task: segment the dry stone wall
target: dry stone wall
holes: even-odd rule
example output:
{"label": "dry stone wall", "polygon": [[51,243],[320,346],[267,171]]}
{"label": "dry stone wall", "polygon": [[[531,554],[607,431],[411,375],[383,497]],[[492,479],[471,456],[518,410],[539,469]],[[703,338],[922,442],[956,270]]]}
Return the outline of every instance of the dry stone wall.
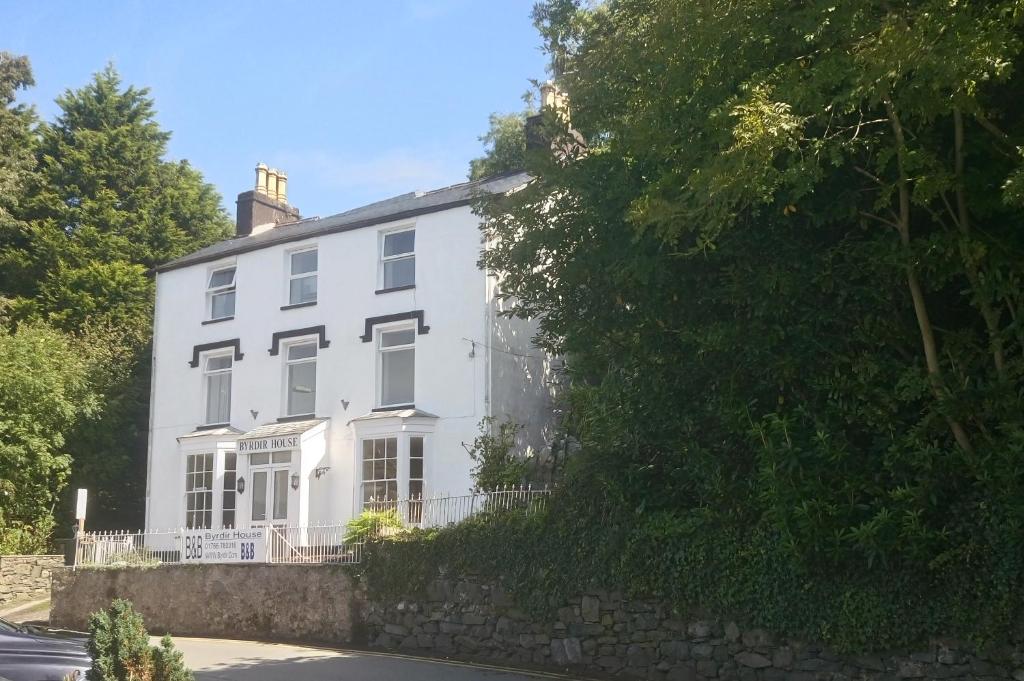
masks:
{"label": "dry stone wall", "polygon": [[314,641],[338,645],[364,645],[383,650],[556,669],[580,676],[657,681],[889,681],[901,679],[955,679],[987,681],[1024,681],[1024,649],[1020,641],[979,653],[949,640],[937,640],[919,650],[842,656],[822,646],[781,637],[730,620],[678,616],[658,600],[626,599],[620,594],[597,591],[581,595],[542,619],[519,610],[509,593],[476,579],[439,580],[429,585],[425,593],[404,599],[374,600],[342,567],[321,565],[182,565],[141,568],[58,570],[53,572],[51,623],[74,629],[85,628],[90,613],[107,606],[115,596],[133,600],[152,633],[268,640]]}
{"label": "dry stone wall", "polygon": [[984,654],[969,654],[953,641],[937,641],[919,651],[842,657],[820,646],[774,636],[763,629],[744,627],[736,622],[702,618],[678,618],[658,601],[625,599],[619,594],[603,592],[587,593],[558,609],[554,617],[543,620],[532,619],[516,608],[503,590],[471,581],[439,581],[431,585],[425,598],[390,603],[370,602],[364,609],[371,646],[407,652],[472,658],[565,669],[590,675],[663,681],[833,681],[913,679],[1012,679],[1024,681],[1024,648],[1012,645]]}
{"label": "dry stone wall", "polygon": [[50,572],[64,566],[64,557],[60,555],[2,555],[0,559],[0,607],[16,603],[48,598],[50,589]]}
{"label": "dry stone wall", "polygon": [[90,614],[108,606],[115,597],[130,599],[143,616],[150,633],[265,640],[289,640],[346,643],[353,639],[353,625],[357,620],[353,609],[361,599],[361,591],[347,574],[333,566],[263,565],[172,565],[142,568],[60,570],[53,573],[50,620],[52,625],[80,630],[86,629]]}

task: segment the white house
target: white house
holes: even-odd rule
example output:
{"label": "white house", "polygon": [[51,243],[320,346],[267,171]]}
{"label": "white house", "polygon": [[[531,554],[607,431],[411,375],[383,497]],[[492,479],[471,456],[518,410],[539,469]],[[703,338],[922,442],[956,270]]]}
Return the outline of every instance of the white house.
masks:
{"label": "white house", "polygon": [[530,344],[533,324],[500,316],[493,278],[476,266],[484,242],[470,204],[478,192],[509,192],[525,184],[525,174],[511,174],[426,192],[409,193],[325,218],[298,219],[298,211],[287,204],[285,175],[259,165],[255,190],[239,194],[237,236],[165,264],[157,273],[146,510],[146,527],[243,527],[267,524],[298,526],[351,519],[371,500],[467,494],[472,485],[470,460],[463,444],[473,442],[482,418],[511,419],[525,426],[521,446],[535,451],[543,447],[551,417],[550,360]]}

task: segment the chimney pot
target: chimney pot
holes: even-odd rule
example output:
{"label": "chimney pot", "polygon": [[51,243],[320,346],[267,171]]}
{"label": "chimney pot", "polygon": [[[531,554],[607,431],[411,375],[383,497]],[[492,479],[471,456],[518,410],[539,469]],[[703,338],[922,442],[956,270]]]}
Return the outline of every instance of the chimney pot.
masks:
{"label": "chimney pot", "polygon": [[268,171],[267,194],[270,199],[274,200],[278,200],[278,171],[274,168],[270,168]]}
{"label": "chimney pot", "polygon": [[287,174],[282,171],[278,171],[277,176],[277,200],[282,203],[287,203]]}
{"label": "chimney pot", "polygon": [[267,193],[267,183],[268,179],[267,174],[268,169],[265,163],[258,163],[255,169],[256,171],[256,181],[255,190],[259,193],[266,195]]}
{"label": "chimney pot", "polygon": [[540,87],[541,108],[558,108],[558,96],[557,89],[553,82],[549,80]]}

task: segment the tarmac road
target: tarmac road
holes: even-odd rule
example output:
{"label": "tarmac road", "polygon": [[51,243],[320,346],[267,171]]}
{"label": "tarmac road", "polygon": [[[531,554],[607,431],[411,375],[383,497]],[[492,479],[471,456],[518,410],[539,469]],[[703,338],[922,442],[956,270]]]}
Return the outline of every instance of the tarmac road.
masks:
{"label": "tarmac road", "polygon": [[291,645],[229,640],[174,637],[175,644],[184,654],[185,662],[195,673],[197,681],[476,681],[523,681],[569,677],[550,674],[539,674],[434,661],[382,654],[314,648]]}

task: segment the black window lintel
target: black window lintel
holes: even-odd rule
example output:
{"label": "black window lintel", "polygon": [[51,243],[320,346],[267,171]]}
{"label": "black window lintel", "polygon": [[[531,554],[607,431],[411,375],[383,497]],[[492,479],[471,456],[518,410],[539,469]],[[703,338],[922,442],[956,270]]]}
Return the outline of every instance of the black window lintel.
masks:
{"label": "black window lintel", "polygon": [[409,312],[366,318],[364,324],[364,334],[359,338],[364,342],[368,342],[372,341],[373,335],[373,327],[377,325],[406,320],[417,320],[417,332],[421,335],[429,333],[430,327],[424,324],[424,310],[415,310]]}
{"label": "black window lintel", "polygon": [[271,356],[275,356],[279,354],[280,348],[280,341],[284,339],[310,335],[317,335],[319,338],[319,348],[322,349],[329,347],[330,341],[326,339],[325,325],[318,326],[310,327],[285,331],[274,332],[272,336],[272,344],[268,351]]}
{"label": "black window lintel", "polygon": [[193,346],[192,359],[188,364],[193,368],[199,367],[199,357],[201,353],[224,348],[234,348],[234,361],[241,361],[244,356],[240,349],[240,339],[236,338],[234,339],[226,340],[203,344]]}

